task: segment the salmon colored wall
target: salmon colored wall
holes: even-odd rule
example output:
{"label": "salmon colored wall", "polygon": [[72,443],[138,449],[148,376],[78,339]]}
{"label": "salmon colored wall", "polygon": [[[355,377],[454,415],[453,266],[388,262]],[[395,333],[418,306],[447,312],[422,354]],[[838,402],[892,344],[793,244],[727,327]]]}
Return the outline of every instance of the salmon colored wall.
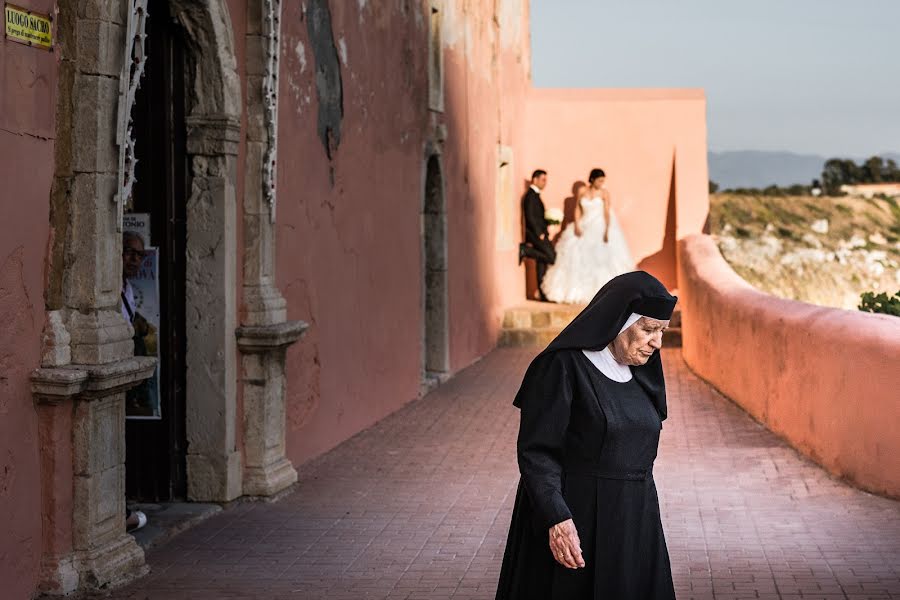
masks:
{"label": "salmon colored wall", "polygon": [[[494,4],[470,0],[466,2],[445,3],[445,83],[448,141],[444,159],[448,205],[451,370],[455,371],[467,366],[493,349],[497,341],[504,307],[522,300],[524,292],[522,279],[517,272],[517,241],[511,248],[497,247],[499,145],[511,147],[513,170],[522,158],[525,139],[524,122],[525,100],[529,85],[528,2],[508,0],[496,3],[499,32],[492,16]],[[514,193],[500,202],[511,202],[518,218],[518,196]]]}
{"label": "salmon colored wall", "polygon": [[683,312],[683,352],[686,362],[695,372],[807,456],[834,473],[870,491],[900,498],[900,438],[897,434],[900,369],[900,318],[829,308],[776,298],[757,291],[735,274],[721,256],[711,237],[696,235],[681,241],[680,284],[680,306]]}
{"label": "salmon colored wall", "polygon": [[575,180],[586,180],[592,167],[605,170],[614,208],[634,257],[643,268],[656,275],[671,288],[676,288],[676,239],[702,230],[708,213],[708,188],[705,99],[702,90],[684,89],[533,89],[529,97],[526,122],[528,146],[520,174],[522,183],[536,167],[548,170],[548,185],[542,195],[546,205],[562,208]]}
{"label": "salmon colored wall", "polygon": [[499,35],[493,18],[494,4],[470,0],[443,1],[444,111],[440,114],[428,111],[428,29],[427,2],[395,3],[330,3],[335,46],[340,57],[343,100],[340,144],[329,160],[317,133],[316,61],[302,10],[286,6],[282,24],[283,47],[279,128],[277,281],[288,302],[289,318],[306,320],[312,325],[307,335],[288,351],[287,438],[288,456],[296,465],[330,448],[418,396],[420,386],[423,348],[422,212],[427,143],[435,122],[443,123],[447,133],[441,157],[448,225],[450,364],[454,372],[494,348],[500,323],[501,304],[518,295],[513,250],[500,257],[495,250],[495,199],[498,144],[519,144],[528,66],[526,0],[506,0],[496,3],[502,20],[520,27],[517,36]]}
{"label": "salmon colored wall", "polygon": [[[28,598],[35,587],[41,552],[41,514],[39,437],[37,417],[30,390],[29,373],[40,364],[40,340],[45,317],[43,300],[46,255],[49,236],[49,200],[52,175],[55,130],[56,54],[21,45],[4,38],[0,42],[0,177],[4,188],[0,196],[0,304],[0,576],[4,598]],[[16,4],[44,14],[53,12],[53,1],[23,0]]]}

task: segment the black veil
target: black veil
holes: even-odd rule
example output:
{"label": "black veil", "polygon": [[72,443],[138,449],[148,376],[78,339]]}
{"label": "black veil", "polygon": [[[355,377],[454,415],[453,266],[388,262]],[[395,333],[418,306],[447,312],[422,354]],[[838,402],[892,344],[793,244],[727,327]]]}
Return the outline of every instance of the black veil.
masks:
{"label": "black veil", "polygon": [[[660,320],[670,320],[677,300],[655,277],[643,271],[635,271],[615,277],[602,287],[588,305],[534,360],[529,367],[521,387],[513,404],[518,407],[531,377],[541,375],[535,372],[535,366],[544,355],[566,349],[601,350],[614,340],[630,315],[634,313]],[[630,368],[636,380],[649,394],[662,420],[667,416],[665,388],[661,357],[657,350],[645,365]]]}

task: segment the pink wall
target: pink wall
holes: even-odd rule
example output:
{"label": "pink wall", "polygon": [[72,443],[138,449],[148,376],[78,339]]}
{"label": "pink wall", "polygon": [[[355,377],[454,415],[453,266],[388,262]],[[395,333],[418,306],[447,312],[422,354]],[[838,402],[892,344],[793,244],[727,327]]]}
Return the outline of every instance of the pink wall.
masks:
{"label": "pink wall", "polygon": [[438,115],[428,111],[428,21],[420,1],[405,7],[395,3],[330,3],[335,45],[341,58],[343,109],[340,144],[330,162],[317,133],[316,59],[301,11],[287,8],[284,19],[280,117],[277,281],[289,304],[289,318],[306,320],[312,325],[306,337],[288,351],[288,456],[297,464],[328,449],[418,396],[421,377],[423,334],[421,223],[427,144],[435,121],[445,124],[447,135],[441,156],[448,224],[450,370],[458,370],[494,348],[500,321],[501,305],[522,292],[512,250],[500,257],[494,250],[497,145],[518,145],[527,83],[527,1],[505,0],[499,4],[507,22],[519,27],[519,37],[498,37],[493,18],[494,3],[460,0],[444,2],[444,51],[445,111]]}
{"label": "pink wall", "polygon": [[331,3],[335,46],[346,51],[346,63],[341,63],[343,110],[340,144],[330,162],[317,132],[316,58],[299,7],[286,7],[282,22],[282,45],[278,180],[277,282],[288,302],[289,318],[306,320],[312,326],[304,339],[290,349],[287,364],[287,455],[297,464],[335,445],[416,396],[421,359],[420,252],[419,223],[422,199],[427,92],[425,53],[426,23],[380,3],[368,3],[361,11],[356,3]]}
{"label": "pink wall", "polygon": [[[526,122],[528,144],[521,175],[522,179],[529,177],[532,170],[542,168],[548,171],[549,182],[543,196],[546,205],[562,207],[564,199],[571,195],[572,182],[586,179],[591,168],[600,167],[605,171],[614,209],[623,228],[633,255],[642,267],[658,276],[670,287],[675,287],[675,239],[701,231],[708,213],[708,188],[705,99],[702,90],[684,89],[533,89],[529,97]],[[676,205],[669,211],[670,198]]]}
{"label": "pink wall", "polygon": [[[41,551],[40,466],[37,418],[30,390],[29,373],[40,363],[40,342],[44,319],[44,293],[45,263],[49,233],[49,199],[52,176],[55,127],[54,120],[56,88],[56,54],[24,46],[2,38],[0,42],[0,143],[0,180],[4,183],[0,197],[0,225],[4,225],[0,241],[0,533],[0,575],[4,598],[26,598],[33,591],[38,571]],[[53,9],[53,1],[17,2],[37,12],[50,13]]]}
{"label": "pink wall", "polygon": [[751,287],[729,268],[710,237],[697,235],[681,241],[680,281],[684,336],[683,354],[690,368],[799,450],[832,472],[876,493],[900,498],[900,438],[897,434],[900,367],[900,318],[823,307],[771,297]]}
{"label": "pink wall", "polygon": [[[527,2],[505,0],[496,4],[503,34],[498,35],[492,14],[495,3],[468,2],[465,24],[461,15],[444,23],[458,31],[444,33],[448,46],[445,56],[448,140],[445,162],[447,181],[449,244],[451,366],[453,371],[463,368],[493,349],[498,337],[504,307],[524,299],[524,280],[517,267],[517,244],[506,249],[497,244],[499,145],[512,149],[512,170],[521,165],[525,140],[525,100],[530,84],[528,71],[530,63]],[[499,201],[511,204],[518,216],[519,195],[516,191]]]}

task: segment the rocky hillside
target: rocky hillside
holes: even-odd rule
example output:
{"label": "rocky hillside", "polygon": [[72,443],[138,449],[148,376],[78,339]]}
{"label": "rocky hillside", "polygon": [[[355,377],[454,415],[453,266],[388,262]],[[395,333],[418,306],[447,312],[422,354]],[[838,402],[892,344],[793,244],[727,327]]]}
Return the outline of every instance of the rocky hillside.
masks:
{"label": "rocky hillside", "polygon": [[781,297],[841,308],[856,309],[863,291],[887,291],[892,293],[900,289],[900,203],[895,199],[877,199],[813,197],[774,197],[715,194],[711,196],[710,227],[723,255],[736,272],[755,287]]}

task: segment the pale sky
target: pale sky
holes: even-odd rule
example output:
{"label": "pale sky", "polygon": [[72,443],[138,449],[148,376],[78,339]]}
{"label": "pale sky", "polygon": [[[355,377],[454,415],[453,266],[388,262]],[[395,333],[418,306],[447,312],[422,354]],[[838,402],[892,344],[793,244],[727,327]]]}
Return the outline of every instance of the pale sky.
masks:
{"label": "pale sky", "polygon": [[866,156],[885,151],[900,151],[900,0],[531,0],[531,24],[534,84],[539,87],[700,87],[707,90],[709,150],[780,150],[836,156]]}

